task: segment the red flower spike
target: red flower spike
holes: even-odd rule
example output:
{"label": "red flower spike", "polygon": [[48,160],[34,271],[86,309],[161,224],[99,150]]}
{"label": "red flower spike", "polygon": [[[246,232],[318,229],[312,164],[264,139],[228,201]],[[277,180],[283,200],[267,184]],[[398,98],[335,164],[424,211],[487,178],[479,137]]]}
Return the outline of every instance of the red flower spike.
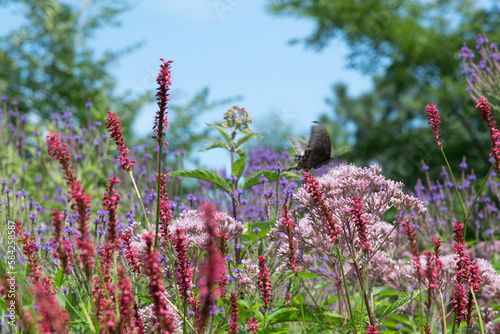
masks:
{"label": "red flower spike", "polygon": [[72,252],[72,246],[70,241],[67,237],[66,239],[63,231],[64,227],[64,223],[63,221],[64,215],[56,209],[54,209],[52,222],[54,227],[55,235],[54,239],[56,244],[56,248],[53,253],[54,257],[60,260],[61,267],[64,271],[65,275],[70,273],[69,268],[72,263],[72,259],[74,258],[74,254]]}
{"label": "red flower spike", "polygon": [[481,282],[481,278],[479,275],[479,268],[476,261],[471,264],[469,257],[466,253],[466,246],[463,233],[464,225],[459,221],[453,223],[453,233],[455,234],[453,248],[453,252],[457,255],[454,260],[457,260],[456,282],[455,284],[452,298],[453,300],[453,310],[455,313],[455,320],[458,325],[465,320],[470,327],[472,321],[472,317],[474,302],[472,294],[470,291],[471,287],[475,293],[478,291]]}
{"label": "red flower spike", "polygon": [[36,301],[35,303],[37,312],[41,317],[39,320],[40,331],[43,333],[54,333],[63,334],[68,333],[67,325],[70,319],[66,310],[62,309],[57,301],[53,292],[49,292],[41,283],[36,283],[30,289]]}
{"label": "red flower spike", "polygon": [[[202,213],[202,219],[205,223],[206,229],[209,235],[208,242],[206,248],[206,264],[200,270],[199,288],[200,294],[205,300],[205,301],[201,309],[201,321],[200,325],[203,329],[211,307],[216,306],[216,298],[222,294],[223,285],[219,282],[224,281],[225,272],[226,268],[224,258],[221,253],[217,251],[215,240],[217,236],[217,232],[215,228],[216,222],[214,216],[215,209],[212,203],[206,202],[200,206],[200,210]],[[216,286],[218,282],[220,286]]]}
{"label": "red flower spike", "polygon": [[231,314],[229,326],[229,334],[234,334],[238,333],[239,327],[238,319],[239,319],[238,311],[237,298],[237,294],[233,292],[231,294],[231,302],[230,306],[231,310]]}
{"label": "red flower spike", "polygon": [[118,116],[114,113],[108,111],[107,118],[105,125],[111,135],[111,137],[115,142],[119,151],[121,152],[121,156],[118,159],[121,164],[122,169],[128,172],[133,172],[133,165],[137,162],[129,159],[131,158],[129,156],[130,150],[125,143],[123,137],[122,138],[121,122]]}
{"label": "red flower spike", "polygon": [[427,116],[429,120],[428,124],[432,124],[432,131],[437,144],[440,148],[442,148],[442,144],[440,142],[439,138],[441,137],[440,132],[440,116],[435,104],[428,104],[426,108],[427,108]]}
{"label": "red flower spike", "polygon": [[341,227],[337,225],[337,219],[333,215],[331,211],[326,204],[324,198],[324,194],[319,188],[319,182],[308,172],[303,172],[302,174],[304,177],[304,184],[306,191],[312,195],[313,199],[320,209],[322,215],[322,219],[327,229],[331,239],[332,244],[337,238],[338,234],[342,231]]}
{"label": "red flower spike", "polygon": [[367,224],[366,219],[365,221],[363,217],[364,211],[362,205],[362,201],[361,197],[354,197],[351,212],[358,234],[360,242],[360,247],[365,253],[374,251],[370,247],[370,242],[368,239]]}
{"label": "red flower spike", "polygon": [[411,252],[413,256],[413,264],[415,267],[419,282],[420,282],[422,278],[425,274],[422,272],[419,253],[416,242],[417,240],[417,235],[411,223],[407,221],[403,221],[402,224],[404,231],[403,231],[407,236],[410,243],[411,251]]}
{"label": "red flower spike", "polygon": [[487,102],[487,98],[482,97],[477,101],[476,108],[480,109],[479,114],[483,120],[487,123],[490,130],[490,134],[492,146],[492,153],[489,155],[494,158],[495,162],[495,167],[494,167],[497,172],[500,172],[500,133],[497,126],[496,122],[493,118],[491,111],[491,106]]}
{"label": "red flower spike", "polygon": [[258,256],[259,262],[259,267],[258,284],[260,288],[260,294],[265,306],[264,307],[265,311],[267,311],[269,307],[269,303],[273,300],[272,286],[271,285],[269,268],[266,265],[266,261],[267,259],[263,256]]}
{"label": "red flower spike", "polygon": [[174,240],[174,245],[176,253],[176,273],[179,292],[180,296],[185,300],[188,300],[188,297],[190,297],[189,290],[192,286],[192,270],[191,263],[188,258],[187,254],[188,252],[187,243],[185,242],[186,238],[184,235],[184,231],[177,229],[175,233]]}
{"label": "red flower spike", "polygon": [[77,179],[70,161],[71,157],[67,149],[67,143],[62,143],[58,135],[51,131],[47,137],[48,154],[58,160],[64,173],[64,177],[67,186],[70,190],[68,192],[71,196],[69,201],[74,201],[70,208],[78,213],[78,231],[81,235],[77,240],[77,246],[80,251],[80,260],[83,264],[85,273],[89,280],[91,276],[91,271],[94,265],[94,247],[89,235],[89,231],[87,223],[89,218],[88,211],[91,207],[91,196],[85,193],[85,189]]}
{"label": "red flower spike", "polygon": [[134,273],[140,274],[142,271],[142,265],[138,258],[137,252],[136,252],[135,248],[132,247],[131,243],[131,239],[132,235],[129,231],[120,235],[120,239],[124,241],[124,246],[123,251],[128,265]]}
{"label": "red flower spike", "polygon": [[157,77],[157,82],[158,86],[156,96],[159,109],[155,117],[153,128],[154,132],[156,132],[156,138],[159,146],[162,146],[164,144],[168,146],[167,142],[164,143],[163,140],[165,133],[164,131],[168,130],[168,121],[166,109],[168,108],[167,103],[170,99],[170,94],[167,92],[170,90],[171,82],[171,72],[170,68],[172,61],[170,60],[165,62],[162,58],[159,59],[164,63],[160,65],[160,70]]}
{"label": "red flower spike", "polygon": [[259,329],[259,326],[258,321],[256,317],[255,317],[248,319],[248,320],[246,324],[247,326],[247,333],[256,334]]}
{"label": "red flower spike", "polygon": [[109,177],[109,184],[106,185],[106,191],[103,198],[103,206],[106,211],[108,211],[108,221],[107,242],[115,248],[117,243],[116,236],[116,228],[118,223],[117,216],[117,207],[120,202],[121,197],[114,189],[115,184],[122,183],[115,176]]}
{"label": "red flower spike", "polygon": [[287,235],[289,248],[289,252],[288,265],[293,272],[298,272],[297,260],[295,255],[296,251],[296,245],[293,236],[293,229],[298,226],[292,221],[288,206],[285,203],[284,208],[281,214],[281,219],[283,220]]}
{"label": "red flower spike", "polygon": [[165,174],[160,174],[160,178],[158,180],[158,173],[157,176],[157,180],[160,184],[160,200],[159,207],[160,213],[159,211],[160,217],[160,235],[164,237],[166,241],[170,240],[169,232],[168,227],[173,218],[171,208],[171,203],[169,200],[167,189],[167,184],[166,180],[170,176]]}
{"label": "red flower spike", "polygon": [[58,289],[52,288],[53,282],[49,282],[52,277],[42,276],[41,273],[42,268],[39,261],[39,255],[38,248],[35,242],[35,238],[33,236],[29,237],[24,231],[21,225],[17,225],[22,238],[17,241],[22,243],[23,254],[27,257],[27,262],[30,266],[28,279],[35,284],[38,284],[45,289],[46,292],[56,293]]}
{"label": "red flower spike", "polygon": [[158,326],[158,333],[165,334],[173,333],[175,329],[174,324],[174,319],[167,306],[167,302],[164,297],[165,289],[163,282],[163,273],[160,267],[158,251],[153,247],[154,241],[154,234],[150,233],[144,233],[143,237],[146,243],[146,253],[144,257],[144,274],[150,279],[149,288],[149,295],[153,302],[153,312],[156,316],[155,325]]}

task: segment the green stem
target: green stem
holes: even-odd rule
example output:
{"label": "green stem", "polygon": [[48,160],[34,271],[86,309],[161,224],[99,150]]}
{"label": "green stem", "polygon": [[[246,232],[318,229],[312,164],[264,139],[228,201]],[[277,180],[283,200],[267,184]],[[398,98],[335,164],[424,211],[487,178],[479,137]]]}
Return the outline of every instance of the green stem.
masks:
{"label": "green stem", "polygon": [[475,294],[471,286],[470,289],[470,290],[473,297],[477,313],[478,317],[479,325],[480,331],[481,329],[481,334],[485,334],[484,330],[484,326],[480,312],[480,307],[479,309]]}
{"label": "green stem", "polygon": [[148,220],[147,216],[142,199],[142,198],[136,184],[135,180],[133,176],[133,172],[131,171],[128,172],[133,184],[135,190],[141,206],[144,216],[148,233],[150,233],[150,229]]}
{"label": "green stem", "polygon": [[347,301],[347,307],[348,305],[351,321],[352,321],[354,334],[357,334],[356,326],[353,313],[351,307],[349,294],[347,289],[347,285],[344,271],[342,263],[340,251],[339,247],[336,247],[337,251],[337,255],[339,260],[339,264],[341,269],[342,277],[342,281],[344,286],[345,294]]}
{"label": "green stem", "polygon": [[458,189],[457,184],[450,166],[443,149],[441,146],[441,151],[444,158],[454,185],[455,190],[464,216],[464,220],[466,221],[467,220],[466,211],[459,193]]}
{"label": "green stem", "polygon": [[157,200],[156,221],[156,226],[155,239],[154,248],[157,248],[158,240],[159,228],[160,206],[160,198],[161,184],[160,179],[161,181],[161,175],[160,171],[161,171],[162,149],[162,144],[159,140],[158,145],[159,143],[158,160],[157,181]]}
{"label": "green stem", "polygon": [[[489,170],[480,187],[472,204],[466,217],[466,222],[465,220],[464,225],[466,225],[467,221],[471,214],[475,204],[487,182],[490,175],[494,167],[494,164],[492,164]],[[465,226],[464,227],[464,232],[465,230]]]}
{"label": "green stem", "polygon": [[306,327],[305,318],[304,309],[301,292],[300,291],[300,285],[298,282],[297,273],[293,276],[295,276],[294,281],[295,279],[295,283],[297,286],[298,293],[300,306],[301,312],[302,322],[299,322],[302,328],[304,334],[306,331]]}
{"label": "green stem", "polygon": [[442,326],[443,332],[441,333],[445,334],[447,333],[446,324],[446,315],[444,302],[443,297],[441,290],[440,288],[439,291],[441,304],[442,318]]}

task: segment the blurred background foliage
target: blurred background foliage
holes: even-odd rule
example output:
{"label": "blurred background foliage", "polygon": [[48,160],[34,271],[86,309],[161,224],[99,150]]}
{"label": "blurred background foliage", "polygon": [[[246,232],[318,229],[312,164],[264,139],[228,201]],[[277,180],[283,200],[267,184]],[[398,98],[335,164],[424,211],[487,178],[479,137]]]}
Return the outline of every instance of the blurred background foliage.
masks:
{"label": "blurred background foliage", "polygon": [[421,159],[433,167],[444,163],[433,140],[425,115],[425,106],[429,103],[436,103],[442,115],[442,141],[451,166],[458,166],[464,154],[472,162],[476,171],[486,172],[488,168],[488,155],[490,151],[489,131],[484,123],[480,121],[473,101],[466,91],[466,83],[461,72],[459,52],[464,41],[473,49],[478,33],[485,33],[491,41],[499,41],[498,23],[500,19],[500,9],[495,2],[459,1],[379,0],[355,1],[327,0],[270,0],[269,10],[276,15],[288,15],[314,21],[315,29],[304,40],[291,40],[321,51],[336,37],[342,37],[350,47],[348,58],[351,67],[373,76],[374,91],[353,99],[347,95],[345,86],[337,84],[332,86],[332,95],[325,100],[331,110],[323,115],[322,120],[334,133],[336,144],[352,146],[341,158],[360,165],[376,162],[381,165],[385,176],[413,185],[420,174]]}
{"label": "blurred background foliage", "polygon": [[[490,140],[487,127],[479,119],[472,100],[466,92],[466,84],[461,73],[459,50],[464,41],[473,49],[478,32],[486,33],[491,41],[499,41],[500,8],[493,2],[481,4],[471,1],[366,0],[362,1],[320,0],[268,0],[270,14],[294,16],[315,22],[315,29],[303,40],[290,40],[321,52],[336,37],[343,37],[349,47],[349,66],[373,77],[374,87],[372,91],[355,98],[348,96],[345,85],[333,83],[331,95],[324,98],[328,109],[321,118],[333,136],[334,152],[343,151],[339,158],[362,166],[377,162],[386,176],[413,185],[420,172],[421,160],[432,166],[440,166],[443,161],[433,140],[425,115],[425,104],[436,103],[442,115],[442,140],[451,165],[457,167],[465,154],[479,174],[487,170]],[[140,43],[127,46],[121,51],[109,51],[100,57],[88,46],[87,41],[107,25],[119,25],[119,14],[131,9],[129,1],[99,1],[91,3],[83,19],[77,7],[61,0],[0,0],[0,5],[15,3],[24,5],[26,22],[18,29],[0,38],[0,92],[22,101],[21,112],[34,112],[43,119],[50,119],[53,114],[69,107],[82,125],[86,125],[86,102],[92,97],[94,120],[104,119],[105,110],[119,111],[124,128],[128,128],[142,105],[155,99],[153,91],[137,96],[115,94],[116,83],[109,70],[116,60],[139,47]],[[209,102],[209,88],[199,91],[186,105],[173,105],[169,108],[171,120],[169,141],[172,147],[185,150],[187,158],[196,163],[196,147],[193,143],[208,142],[209,129],[198,121],[203,113],[237,98]],[[282,134],[292,132],[293,124],[271,121],[276,113],[270,112],[270,118],[256,123],[255,130],[261,134],[258,143],[277,150],[291,149]],[[304,132],[303,139],[310,135]]]}

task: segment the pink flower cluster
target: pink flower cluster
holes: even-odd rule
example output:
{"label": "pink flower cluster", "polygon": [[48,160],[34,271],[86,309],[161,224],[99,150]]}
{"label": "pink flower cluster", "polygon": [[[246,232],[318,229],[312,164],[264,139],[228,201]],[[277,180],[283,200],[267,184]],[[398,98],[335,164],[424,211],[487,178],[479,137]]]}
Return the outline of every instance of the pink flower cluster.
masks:
{"label": "pink flower cluster", "polygon": [[[354,245],[361,251],[361,245],[366,246],[367,240],[375,251],[386,239],[379,236],[386,233],[388,239],[396,227],[403,221],[422,215],[426,210],[422,201],[417,198],[403,193],[404,184],[384,178],[381,174],[381,170],[375,165],[366,168],[362,168],[352,165],[341,165],[322,176],[314,179],[306,176],[303,187],[299,189],[296,198],[308,214],[298,223],[297,234],[301,237],[299,241],[306,249],[315,248],[322,252],[329,251],[324,244],[325,233],[318,233],[323,229],[325,216],[336,221],[337,229],[340,233],[336,236],[342,246]],[[349,232],[358,229],[355,225],[356,219],[353,219],[353,198],[359,198],[363,198],[363,224],[366,228],[366,239],[363,228],[361,231],[362,239]],[[398,213],[392,222],[383,223],[383,219],[386,212],[392,209]],[[356,242],[355,236],[360,242]]]}

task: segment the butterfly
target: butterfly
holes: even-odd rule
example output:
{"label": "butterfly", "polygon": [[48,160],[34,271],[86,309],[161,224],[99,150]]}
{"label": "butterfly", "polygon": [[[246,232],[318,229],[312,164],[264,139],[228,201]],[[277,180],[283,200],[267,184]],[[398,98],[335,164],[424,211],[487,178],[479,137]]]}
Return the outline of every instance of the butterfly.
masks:
{"label": "butterfly", "polygon": [[286,135],[285,135],[290,141],[296,153],[293,157],[293,160],[298,164],[295,166],[284,170],[286,171],[297,170],[302,169],[307,172],[311,169],[316,169],[334,160],[333,156],[331,156],[331,143],[329,134],[325,126],[318,122],[314,121],[317,125],[311,126],[311,135],[308,143],[296,138]]}

